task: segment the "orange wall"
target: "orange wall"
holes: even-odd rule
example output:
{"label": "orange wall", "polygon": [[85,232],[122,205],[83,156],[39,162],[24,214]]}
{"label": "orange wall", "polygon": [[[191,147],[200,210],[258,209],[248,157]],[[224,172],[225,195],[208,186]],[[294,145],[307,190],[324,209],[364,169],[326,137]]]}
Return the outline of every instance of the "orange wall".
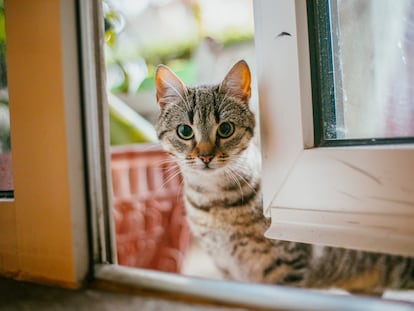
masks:
{"label": "orange wall", "polygon": [[68,154],[66,138],[64,102],[64,84],[63,77],[60,4],[60,0],[6,0],[6,28],[8,77],[10,104],[12,154],[15,197],[14,202],[0,202],[0,272],[22,279],[34,279],[74,286],[75,280],[71,225],[70,196],[68,176]]}

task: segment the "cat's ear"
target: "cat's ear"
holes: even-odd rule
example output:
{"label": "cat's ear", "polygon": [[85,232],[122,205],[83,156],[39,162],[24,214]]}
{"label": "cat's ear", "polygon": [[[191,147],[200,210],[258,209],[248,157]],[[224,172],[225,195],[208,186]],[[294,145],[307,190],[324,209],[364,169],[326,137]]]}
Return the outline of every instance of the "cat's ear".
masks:
{"label": "cat's ear", "polygon": [[184,85],[180,79],[166,66],[162,65],[158,65],[156,69],[155,78],[156,98],[161,110],[165,105],[178,98],[183,99],[185,95],[186,90]]}
{"label": "cat's ear", "polygon": [[247,102],[251,95],[251,89],[250,85],[251,81],[251,77],[249,68],[247,64],[243,59],[235,64],[227,74],[220,86],[220,88],[229,95],[237,98],[244,102]]}

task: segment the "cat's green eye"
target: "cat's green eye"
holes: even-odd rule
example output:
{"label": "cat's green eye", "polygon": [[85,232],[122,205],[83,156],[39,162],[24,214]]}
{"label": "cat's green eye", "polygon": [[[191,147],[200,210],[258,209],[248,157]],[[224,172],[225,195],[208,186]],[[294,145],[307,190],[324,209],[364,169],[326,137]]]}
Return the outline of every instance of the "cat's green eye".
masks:
{"label": "cat's green eye", "polygon": [[185,140],[187,140],[191,139],[194,135],[193,129],[188,125],[184,124],[182,124],[177,127],[177,133],[179,137]]}
{"label": "cat's green eye", "polygon": [[222,138],[227,138],[231,136],[234,132],[234,126],[232,123],[228,122],[224,122],[220,124],[217,131],[218,135]]}

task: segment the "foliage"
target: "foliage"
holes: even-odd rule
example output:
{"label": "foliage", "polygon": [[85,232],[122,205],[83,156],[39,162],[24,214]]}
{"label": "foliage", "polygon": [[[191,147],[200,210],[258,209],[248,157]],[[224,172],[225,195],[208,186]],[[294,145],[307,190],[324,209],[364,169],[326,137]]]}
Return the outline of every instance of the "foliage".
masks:
{"label": "foliage", "polygon": [[5,23],[4,6],[4,0],[0,0],[0,42],[4,42],[5,40]]}
{"label": "foliage", "polygon": [[134,143],[153,142],[157,141],[157,137],[153,125],[147,121],[126,104],[114,95],[110,94],[108,95],[109,102],[110,124],[110,139],[111,145],[118,145]]}
{"label": "foliage", "polygon": [[0,89],[7,87],[6,63],[6,43],[5,24],[4,4],[4,0],[0,0]]}

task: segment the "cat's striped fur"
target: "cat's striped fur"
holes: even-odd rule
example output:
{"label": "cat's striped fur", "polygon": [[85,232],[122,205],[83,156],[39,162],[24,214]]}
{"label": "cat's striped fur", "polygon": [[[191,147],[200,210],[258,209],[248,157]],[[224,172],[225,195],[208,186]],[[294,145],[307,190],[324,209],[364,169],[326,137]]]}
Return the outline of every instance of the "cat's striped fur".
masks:
{"label": "cat's striped fur", "polygon": [[[352,291],[376,293],[380,293],[386,288],[414,288],[414,259],[328,247],[318,247],[306,244],[266,239],[264,233],[270,222],[263,216],[260,189],[260,157],[256,146],[252,141],[255,125],[255,118],[248,106],[250,95],[250,74],[248,66],[244,61],[239,61],[229,72],[221,84],[212,86],[187,87],[167,67],[160,65],[157,69],[155,82],[157,93],[157,100],[161,108],[161,112],[157,125],[157,131],[162,144],[179,165],[184,179],[184,197],[188,221],[193,235],[213,258],[218,268],[229,278],[237,280],[319,288],[338,287]],[[234,126],[225,125],[222,132],[220,126],[224,121]],[[225,136],[220,134],[225,130]]]}

